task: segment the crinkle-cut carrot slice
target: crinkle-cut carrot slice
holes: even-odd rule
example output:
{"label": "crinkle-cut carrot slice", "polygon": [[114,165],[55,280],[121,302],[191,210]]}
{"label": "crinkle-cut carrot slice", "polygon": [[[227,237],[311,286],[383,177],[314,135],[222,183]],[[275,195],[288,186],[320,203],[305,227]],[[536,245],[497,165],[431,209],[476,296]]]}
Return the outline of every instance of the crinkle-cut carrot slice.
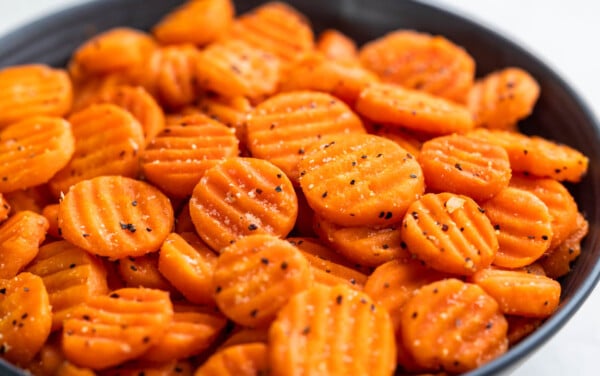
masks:
{"label": "crinkle-cut carrot slice", "polygon": [[231,346],[223,349],[210,356],[207,361],[198,368],[194,374],[196,376],[256,376],[269,374],[268,346],[264,343],[247,343]]}
{"label": "crinkle-cut carrot slice", "polygon": [[508,130],[513,129],[518,121],[528,116],[533,110],[540,93],[540,86],[529,73],[520,68],[511,67],[490,73],[482,78],[477,80],[469,92],[467,98],[467,106],[473,114],[476,125],[480,127]]}
{"label": "crinkle-cut carrot slice", "polygon": [[160,342],[171,322],[173,314],[173,308],[167,292],[152,289],[136,288],[124,288],[105,295],[90,297],[87,302],[74,309],[70,318],[64,321],[63,330],[62,347],[67,360],[79,366],[99,370],[120,364],[128,360],[134,359],[141,355],[154,345]]}
{"label": "crinkle-cut carrot slice", "polygon": [[315,231],[321,241],[349,260],[355,263],[371,267],[375,267],[391,260],[401,258],[407,258],[411,256],[402,246],[402,242],[398,223],[386,226],[340,226],[317,215],[314,218]]}
{"label": "crinkle-cut carrot slice", "polygon": [[317,237],[313,227],[313,219],[315,215],[313,209],[309,206],[307,201],[302,191],[299,187],[295,187],[295,190],[298,202],[298,214],[296,222],[293,229],[291,233],[295,236],[304,237]]}
{"label": "crinkle-cut carrot slice", "polygon": [[471,115],[466,107],[448,100],[415,90],[407,89],[392,84],[374,83],[364,89],[356,101],[355,108],[358,113],[373,121],[385,124],[390,127],[398,127],[438,135],[450,134],[456,132],[464,132],[474,128],[474,123]]}
{"label": "crinkle-cut carrot slice", "polygon": [[417,136],[408,131],[398,128],[394,128],[378,127],[372,133],[379,136],[387,138],[395,142],[400,146],[406,150],[413,156],[418,158],[423,143],[421,141]]}
{"label": "crinkle-cut carrot slice", "polygon": [[398,30],[389,33],[364,45],[359,52],[359,57],[362,64],[379,75],[383,81],[396,84],[408,88],[422,91],[458,102],[464,102],[475,78],[475,61],[464,49],[442,36],[434,35],[408,30]]}
{"label": "crinkle-cut carrot slice", "polygon": [[139,154],[145,144],[141,125],[129,112],[112,104],[97,104],[89,107],[69,117],[75,139],[75,150],[71,159],[66,166],[51,179],[49,185],[55,196],[66,193],[70,187],[78,182],[98,176],[107,175],[119,175],[131,177],[136,177],[139,167]]}
{"label": "crinkle-cut carrot slice", "polygon": [[213,276],[213,285],[215,300],[220,310],[229,318],[239,324],[251,327],[265,327],[269,325],[279,311],[293,295],[309,287],[312,281],[312,276],[309,263],[300,251],[288,242],[270,235],[250,235],[239,239],[221,252]]}
{"label": "crinkle-cut carrot slice", "polygon": [[35,116],[7,126],[0,131],[0,192],[9,192],[36,186],[47,182],[70,161],[75,149],[74,133],[69,122],[59,117]]}
{"label": "crinkle-cut carrot slice", "polygon": [[55,69],[45,65],[35,64],[10,67],[0,70],[0,128],[33,116],[63,116],[69,112],[73,99],[73,88],[68,75],[63,69]]}
{"label": "crinkle-cut carrot slice", "polygon": [[4,195],[0,193],[0,223],[6,220],[11,212],[11,208],[10,204],[6,199]]}
{"label": "crinkle-cut carrot slice", "polygon": [[126,257],[118,260],[118,265],[117,269],[121,280],[129,287],[142,287],[155,289],[172,292],[176,291],[174,287],[170,284],[168,280],[163,277],[158,268],[158,253],[151,253],[137,257]]}
{"label": "crinkle-cut carrot slice", "polygon": [[201,46],[205,45],[217,40],[225,34],[231,26],[235,12],[234,5],[231,0],[197,0],[193,1],[188,1],[179,7],[166,14],[152,29],[152,33],[159,43],[166,44],[184,44],[189,43]]}
{"label": "crinkle-cut carrot slice", "polygon": [[467,136],[498,144],[507,151],[513,172],[520,172],[538,177],[548,177],[560,181],[579,182],[587,172],[589,159],[580,152],[566,145],[557,143],[537,136],[530,136],[514,132],[498,130],[477,129],[468,133]]}
{"label": "crinkle-cut carrot slice", "polygon": [[101,96],[106,92],[114,91],[118,87],[129,85],[133,84],[131,79],[128,75],[121,72],[114,72],[105,74],[86,77],[85,76],[78,80],[76,78],[72,78],[73,82],[73,104],[70,113],[75,113],[82,110],[96,101],[97,97]]}
{"label": "crinkle-cut carrot slice", "polygon": [[42,210],[41,214],[45,217],[48,222],[47,234],[55,238],[62,238],[62,234],[59,233],[58,220],[58,211],[59,205],[56,203],[50,204],[45,206]]}
{"label": "crinkle-cut carrot slice", "polygon": [[312,254],[320,259],[329,261],[333,263],[341,265],[348,268],[353,269],[364,275],[369,275],[373,270],[373,268],[354,262],[327,246],[318,238],[300,237],[289,237],[287,239],[304,253]]}
{"label": "crinkle-cut carrot slice", "polygon": [[297,199],[291,182],[281,170],[268,161],[252,158],[235,157],[227,159],[207,171],[196,186],[189,202],[191,218],[198,234],[211,248],[217,252],[243,236],[254,234],[269,234],[280,237],[286,237],[293,227],[297,216]]}
{"label": "crinkle-cut carrot slice", "polygon": [[494,269],[484,269],[479,271],[470,277],[472,281],[478,285],[497,301],[503,313],[508,314],[529,317],[535,317],[544,318],[550,316],[557,308],[560,300],[561,286],[558,282],[548,277],[529,273],[525,273],[518,271]]}
{"label": "crinkle-cut carrot slice", "polygon": [[315,51],[307,53],[293,63],[290,67],[285,77],[283,77],[280,87],[280,91],[311,90],[329,93],[350,105],[353,105],[363,89],[375,82],[379,81],[378,77],[355,62],[349,62],[329,59],[322,54]]}
{"label": "crinkle-cut carrot slice", "polygon": [[23,272],[10,279],[0,279],[0,357],[16,365],[25,366],[30,362],[42,347],[49,336],[52,318],[50,305],[46,289],[41,278],[30,273]]}
{"label": "crinkle-cut carrot slice", "polygon": [[393,141],[374,135],[356,133],[323,137],[321,143],[306,152],[300,161],[300,185],[310,206],[322,217],[341,226],[387,226],[399,222],[410,204],[424,192],[424,180],[420,165],[413,156]]}
{"label": "crinkle-cut carrot slice", "polygon": [[119,176],[102,176],[80,182],[73,186],[59,204],[59,225],[65,239],[91,253],[115,259],[130,256],[134,257],[157,251],[172,229],[174,218],[173,210],[167,197],[154,187],[141,181]]}
{"label": "crinkle-cut carrot slice", "polygon": [[[279,313],[269,330],[269,356],[272,372],[278,375],[299,375],[312,374],[343,375],[391,375],[395,368],[396,350],[392,326],[388,311],[373,302],[367,294],[355,290],[345,285],[331,287],[318,284],[311,288],[294,296]],[[365,349],[377,349],[377,351],[365,351]]]}
{"label": "crinkle-cut carrot slice", "polygon": [[147,68],[151,87],[149,91],[154,94],[160,104],[170,110],[175,110],[190,104],[196,99],[197,93],[197,71],[196,67],[200,53],[200,51],[192,45],[185,44],[164,47],[157,50],[149,60]]}
{"label": "crinkle-cut carrot slice", "polygon": [[350,108],[341,101],[329,94],[312,91],[295,91],[276,95],[263,102],[255,108],[248,119],[247,128],[247,143],[252,156],[257,158],[266,159],[282,169],[296,185],[299,175],[298,163],[308,148],[320,142],[322,138],[332,135],[344,135],[352,133],[365,133],[361,120],[354,114]]}
{"label": "crinkle-cut carrot slice", "polygon": [[166,333],[158,343],[153,346],[141,356],[141,360],[160,363],[174,360],[183,359],[199,354],[210,347],[225,327],[227,320],[224,316],[216,311],[211,311],[187,304],[174,304],[174,312],[173,317],[167,328]]}
{"label": "crinkle-cut carrot slice", "polygon": [[362,290],[367,280],[367,275],[357,268],[350,264],[339,255],[327,248],[316,239],[301,237],[291,237],[286,240],[297,247],[308,261],[310,265],[314,282],[332,286],[342,283],[357,289]]}
{"label": "crinkle-cut carrot slice", "polygon": [[549,249],[553,249],[568,238],[568,236],[576,230],[577,224],[578,207],[573,197],[564,185],[553,179],[544,179],[534,178],[518,175],[514,175],[511,179],[510,186],[528,191],[532,193],[544,202],[548,208],[552,221],[552,240]]}
{"label": "crinkle-cut carrot slice", "polygon": [[9,279],[14,277],[30,262],[35,258],[39,251],[39,246],[45,239],[48,226],[48,221],[42,215],[29,211],[21,211],[16,213],[0,225],[0,267],[0,278]]}
{"label": "crinkle-cut carrot slice", "polygon": [[139,360],[134,360],[106,370],[102,370],[101,375],[104,376],[193,376],[194,368],[189,360],[172,361],[156,363]]}
{"label": "crinkle-cut carrot slice", "polygon": [[358,49],[356,43],[349,37],[340,31],[335,29],[326,29],[319,34],[315,46],[317,50],[330,59],[342,61],[356,61],[358,58]]}
{"label": "crinkle-cut carrot slice", "polygon": [[93,370],[83,367],[79,367],[67,361],[64,361],[57,370],[55,376],[94,376],[97,374]]}
{"label": "crinkle-cut carrot slice", "polygon": [[217,255],[194,233],[188,233],[181,234],[171,233],[165,240],[161,247],[158,262],[158,268],[160,272],[188,301],[198,304],[214,304],[214,293],[212,280],[214,269],[217,263]]}
{"label": "crinkle-cut carrot slice", "polygon": [[33,375],[40,376],[55,376],[57,371],[65,360],[60,344],[61,334],[56,331],[49,336],[35,356],[24,368]]}
{"label": "crinkle-cut carrot slice", "polygon": [[246,152],[247,132],[246,125],[249,115],[253,108],[249,100],[244,97],[236,97],[230,98],[212,95],[204,95],[197,102],[197,106],[201,112],[235,130],[235,134],[238,139],[242,153]]}
{"label": "crinkle-cut carrot slice", "polygon": [[507,268],[516,268],[523,267],[532,263],[541,257],[548,249],[552,240],[552,218],[546,204],[531,192],[512,187],[506,187],[492,198],[481,205],[496,231],[499,247],[493,262],[494,265]]}
{"label": "crinkle-cut carrot slice", "polygon": [[30,211],[41,214],[45,206],[56,201],[47,184],[43,184],[25,189],[6,193],[3,196],[8,204],[12,213],[16,213],[20,211]]}
{"label": "crinkle-cut carrot slice", "polygon": [[581,242],[588,233],[589,227],[589,223],[581,213],[578,213],[576,219],[576,229],[562,242],[547,252],[540,260],[540,264],[547,276],[556,279],[568,273],[571,269],[571,263],[581,254]]}
{"label": "crinkle-cut carrot slice", "polygon": [[271,95],[277,90],[280,77],[280,63],[278,58],[270,53],[260,50],[242,40],[228,39],[210,45],[200,52],[197,61],[197,70],[198,84],[201,89],[214,92],[222,96],[233,98],[239,96],[247,97],[253,100],[260,100]]}
{"label": "crinkle-cut carrot slice", "polygon": [[543,319],[539,318],[518,316],[512,315],[505,315],[506,319],[508,323],[508,330],[507,335],[509,342],[509,346],[514,346],[538,328],[542,323]]}
{"label": "crinkle-cut carrot slice", "polygon": [[169,126],[164,129],[148,144],[146,149],[141,156],[142,169],[146,179],[169,195],[176,197],[186,197],[192,194],[193,189],[206,171],[226,158],[235,157],[239,154],[238,141],[232,129],[203,115],[198,114],[181,118],[178,124]]}
{"label": "crinkle-cut carrot slice", "polygon": [[57,330],[61,328],[64,320],[69,317],[74,307],[81,303],[85,303],[91,296],[106,294],[109,290],[107,284],[107,274],[103,261],[80,248],[65,241],[57,241],[48,243],[41,247],[37,256],[25,271],[41,277],[46,287],[52,309],[52,331]]}
{"label": "crinkle-cut carrot slice", "polygon": [[427,189],[432,192],[449,192],[466,195],[478,201],[483,201],[493,197],[509,184],[511,173],[511,167],[507,153],[501,146],[482,140],[476,140],[463,135],[455,134],[430,139],[423,144],[418,159],[424,174]]}
{"label": "crinkle-cut carrot slice", "polygon": [[461,275],[470,275],[491,265],[499,247],[498,240],[495,230],[484,210],[472,199],[466,196],[449,193],[434,194],[430,193],[423,196],[409,207],[402,223],[401,230],[401,237],[403,244],[409,252],[432,268],[444,272]]}
{"label": "crinkle-cut carrot slice", "polygon": [[261,343],[268,344],[268,328],[250,328],[242,327],[237,330],[234,329],[233,333],[219,346],[219,349],[224,349],[224,348],[242,344],[257,343]]}
{"label": "crinkle-cut carrot slice", "polygon": [[192,221],[189,209],[189,201],[183,205],[178,214],[175,221],[175,227],[174,232],[178,234],[182,234],[188,232],[195,232],[195,227]]}

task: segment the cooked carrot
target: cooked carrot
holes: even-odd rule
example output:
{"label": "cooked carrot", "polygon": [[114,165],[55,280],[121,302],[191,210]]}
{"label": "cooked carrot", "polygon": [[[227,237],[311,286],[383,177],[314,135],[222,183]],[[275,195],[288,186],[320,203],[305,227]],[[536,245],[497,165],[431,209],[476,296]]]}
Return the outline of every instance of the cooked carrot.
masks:
{"label": "cooked carrot", "polygon": [[257,343],[262,343],[267,344],[268,340],[268,330],[265,328],[248,328],[240,327],[240,329],[232,333],[219,347],[220,349],[224,349],[224,348],[242,344]]}
{"label": "cooked carrot", "polygon": [[[373,302],[368,295],[344,285],[331,287],[318,284],[311,288],[295,295],[281,310],[269,330],[269,357],[273,374],[284,375],[324,374],[331,375],[391,375],[396,367],[396,351],[392,326],[388,312],[383,308]],[[377,349],[377,351],[364,351],[367,349]]]}
{"label": "cooked carrot", "polygon": [[150,76],[156,91],[155,96],[161,104],[169,110],[173,110],[181,108],[192,103],[195,99],[197,95],[197,65],[200,51],[192,45],[184,44],[164,47],[156,51],[149,63]]}
{"label": "cooked carrot", "polygon": [[104,95],[104,93],[113,91],[118,87],[129,85],[138,84],[136,81],[131,78],[129,74],[125,74],[121,72],[113,72],[105,74],[92,76],[88,77],[84,76],[78,81],[73,78],[73,103],[70,113],[75,113],[84,109],[95,102],[98,97]]}
{"label": "cooked carrot", "polygon": [[314,211],[309,205],[302,191],[299,187],[295,187],[295,190],[298,202],[298,213],[296,222],[293,229],[291,233],[295,236],[306,237],[315,237],[317,236],[314,230],[313,225],[313,219],[315,215]]}
{"label": "cooked carrot", "polygon": [[56,370],[56,376],[95,376],[96,374],[95,372],[88,368],[83,367],[79,367],[67,361],[66,361]]}
{"label": "cooked carrot", "polygon": [[418,159],[424,174],[426,186],[430,192],[450,192],[468,196],[478,201],[483,201],[493,197],[509,184],[511,173],[511,168],[508,156],[505,150],[496,144],[480,140],[475,140],[463,135],[454,134],[447,136],[438,137],[425,142],[422,146]]}
{"label": "cooked carrot", "polygon": [[168,293],[158,290],[138,288],[125,288],[113,292],[109,295],[96,296],[92,297],[84,304],[76,308],[72,313],[71,317],[64,321],[62,344],[63,350],[68,360],[79,366],[99,370],[120,364],[127,360],[134,359],[141,355],[154,345],[158,343],[165,334],[173,315],[172,305],[169,299]]}
{"label": "cooked carrot", "polygon": [[265,159],[271,162],[283,170],[296,185],[299,177],[299,170],[298,163],[308,148],[320,142],[322,138],[332,135],[345,135],[351,133],[364,133],[365,131],[359,118],[348,106],[329,94],[310,91],[298,91],[276,95],[263,102],[253,110],[247,124],[247,143],[253,157]]}
{"label": "cooked carrot", "polygon": [[25,65],[5,68],[0,70],[0,128],[33,116],[63,116],[69,112],[73,99],[73,91],[71,82],[66,72],[60,69],[54,69],[45,65],[34,64],[36,65]]}
{"label": "cooked carrot", "polygon": [[269,325],[277,313],[293,295],[309,287],[312,279],[309,263],[298,249],[286,241],[270,235],[249,235],[238,240],[228,247],[224,249],[218,259],[213,278],[213,284],[215,299],[218,306],[225,315],[236,323],[251,327],[265,327]]}
{"label": "cooked carrot", "polygon": [[191,217],[189,209],[189,201],[183,205],[178,214],[175,220],[175,227],[174,232],[178,234],[189,232],[195,232],[195,228],[193,223]]}
{"label": "cooked carrot", "polygon": [[425,33],[408,30],[398,30],[389,33],[364,45],[361,49],[359,55],[362,64],[379,75],[383,81],[400,85],[407,88],[424,91],[428,93],[462,103],[473,83],[475,74],[475,63],[472,57],[462,48],[442,36],[436,36]]}
{"label": "cooked carrot", "polygon": [[177,289],[181,292],[188,301],[198,304],[214,304],[213,285],[212,281],[213,273],[217,263],[217,255],[193,233],[185,233],[181,234],[171,233],[165,240],[161,247],[158,262],[158,268],[161,274]]}
{"label": "cooked carrot", "polygon": [[422,145],[421,140],[415,135],[411,132],[399,128],[395,128],[377,127],[372,133],[377,135],[383,137],[387,138],[395,142],[400,146],[409,152],[413,156],[418,158]]}
{"label": "cooked carrot", "polygon": [[29,364],[27,364],[26,370],[32,374],[38,376],[55,376],[57,371],[61,366],[65,359],[60,345],[61,333],[55,332],[50,334],[50,335],[41,348]]}
{"label": "cooked carrot", "polygon": [[134,360],[109,369],[102,370],[101,375],[104,376],[192,376],[194,368],[189,360],[172,361],[166,362],[156,363],[144,361]]}
{"label": "cooked carrot", "polygon": [[441,135],[467,131],[473,128],[474,124],[471,115],[466,107],[448,100],[415,90],[407,89],[391,84],[372,84],[363,90],[357,100],[355,106],[358,113],[373,121],[385,124],[389,126],[424,132],[436,135]]}
{"label": "cooked carrot", "polygon": [[69,317],[74,307],[81,303],[85,303],[91,296],[106,294],[109,290],[107,285],[106,270],[101,260],[85,251],[65,241],[57,241],[46,244],[40,248],[38,255],[28,267],[26,271],[41,277],[46,287],[52,309],[52,331],[57,330],[61,328],[65,319]]}
{"label": "cooked carrot", "polygon": [[316,49],[325,55],[329,59],[345,61],[356,61],[358,57],[358,50],[355,42],[349,37],[338,30],[334,29],[326,29],[320,33],[316,42]]}
{"label": "cooked carrot", "polygon": [[444,370],[453,373],[462,373],[476,368],[503,354],[507,349],[507,323],[495,300],[485,292],[479,286],[451,278],[428,284],[417,290],[403,306],[400,319],[403,343],[414,358],[417,364],[432,371]]}
{"label": "cooked carrot", "polygon": [[252,234],[269,234],[284,238],[293,228],[297,215],[297,199],[291,182],[281,170],[267,161],[251,158],[237,158],[228,159],[208,170],[206,172],[194,189],[190,202],[190,213],[198,235],[214,250],[219,251],[241,237]]}
{"label": "cooked carrot", "polygon": [[547,317],[553,313],[557,308],[560,300],[561,286],[558,282],[548,277],[517,271],[493,269],[485,269],[476,273],[471,277],[472,281],[478,285],[497,301],[503,313],[528,317],[538,317],[542,318]]}
{"label": "cooked carrot", "polygon": [[6,199],[4,195],[0,193],[0,223],[6,220],[11,212],[11,208],[10,204]]}
{"label": "cooked carrot", "polygon": [[499,247],[496,233],[484,210],[472,199],[466,196],[448,193],[426,194],[410,206],[403,220],[401,228],[401,238],[408,251],[428,266],[440,271],[461,275],[470,275],[489,266],[492,262]]}
{"label": "cooked carrot", "polygon": [[56,204],[52,204],[46,205],[43,209],[41,214],[45,217],[48,222],[47,234],[55,238],[61,238],[62,234],[59,233],[58,220],[58,211],[59,205],[55,203]]}
{"label": "cooked carrot", "polygon": [[46,289],[41,278],[33,274],[24,272],[10,279],[0,279],[0,310],[2,314],[0,318],[0,357],[12,363],[25,367],[34,357],[42,347],[50,333],[51,321],[51,310]]}
{"label": "cooked carrot", "polygon": [[14,277],[30,262],[35,258],[39,251],[39,245],[44,241],[48,227],[48,221],[42,215],[29,211],[19,211],[0,225],[0,264],[0,278],[9,279]]}
{"label": "cooked carrot", "polygon": [[141,287],[173,292],[177,291],[159,271],[158,266],[158,255],[156,252],[137,257],[126,257],[118,260],[118,265],[117,269],[121,280],[129,287]]}
{"label": "cooked carrot", "polygon": [[218,122],[200,114],[182,117],[177,124],[169,126],[161,131],[150,143],[141,156],[142,169],[147,180],[151,182],[169,195],[176,197],[187,197],[191,194],[195,186],[206,171],[228,157],[235,157],[239,154],[238,143],[233,130]]}
{"label": "cooked carrot", "polygon": [[505,316],[508,323],[508,330],[507,334],[509,342],[509,346],[514,346],[538,328],[542,324],[543,320],[539,318],[525,317],[521,316],[507,315]]}
{"label": "cooked carrot", "polygon": [[494,129],[513,130],[518,121],[530,115],[541,91],[539,85],[533,77],[523,69],[511,67],[490,73],[477,81],[468,93],[467,106],[472,113],[477,126]]}
{"label": "cooked carrot", "polygon": [[235,130],[236,137],[238,138],[240,150],[243,156],[247,155],[247,145],[246,147],[247,137],[246,123],[249,115],[253,108],[248,99],[244,97],[239,97],[229,98],[211,95],[204,95],[197,102],[197,106],[201,112]]}
{"label": "cooked carrot", "polygon": [[47,184],[46,184],[36,186],[3,194],[4,197],[12,213],[16,213],[20,211],[30,211],[41,214],[45,206],[56,201]]}
{"label": "cooked carrot", "polygon": [[300,184],[310,206],[322,217],[341,226],[387,226],[400,221],[409,205],[424,192],[424,181],[421,168],[413,156],[394,142],[384,138],[367,134],[348,134],[323,137],[320,144],[307,152],[300,161]]}
{"label": "cooked carrot", "polygon": [[112,176],[103,176],[80,182],[73,186],[59,204],[59,225],[65,239],[89,252],[114,259],[130,256],[134,257],[158,250],[172,228],[174,219],[173,210],[169,201],[158,189],[143,182],[124,177]]}
{"label": "cooked carrot", "polygon": [[263,343],[249,343],[245,344],[241,344],[228,347],[215,353],[202,365],[198,368],[194,374],[196,376],[254,376],[265,375],[269,373],[269,365],[267,345]]}
{"label": "cooked carrot", "polygon": [[568,273],[571,269],[571,263],[581,254],[581,242],[588,233],[589,227],[589,223],[581,213],[578,213],[576,219],[576,229],[562,242],[547,252],[540,260],[540,264],[547,276],[556,279]]}

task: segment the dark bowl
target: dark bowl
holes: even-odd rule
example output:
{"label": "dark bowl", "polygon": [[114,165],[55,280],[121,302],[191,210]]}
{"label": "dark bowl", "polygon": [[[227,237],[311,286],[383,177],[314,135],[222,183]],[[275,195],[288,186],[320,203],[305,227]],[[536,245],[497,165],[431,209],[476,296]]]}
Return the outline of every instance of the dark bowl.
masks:
{"label": "dark bowl", "polygon": [[[411,1],[369,0],[340,0],[336,1],[288,0],[289,3],[308,16],[316,31],[329,27],[339,28],[361,44],[394,29],[409,28],[444,35],[465,48],[476,59],[478,76],[506,66],[519,66],[531,73],[541,84],[541,96],[531,117],[524,121],[522,129],[528,133],[536,133],[579,149],[591,159],[589,173],[579,185],[568,186],[590,223],[590,232],[584,242],[581,255],[573,265],[573,271],[562,279],[562,302],[559,310],[537,330],[503,356],[468,374],[472,376],[507,374],[524,361],[558,331],[575,313],[593,289],[600,276],[600,206],[596,200],[600,195],[600,135],[597,122],[583,101],[560,77],[541,61],[522,48],[487,28],[453,13],[428,5]],[[180,0],[104,0],[83,4],[60,12],[27,25],[0,39],[0,67],[24,63],[39,62],[57,66],[64,66],[72,51],[85,40],[97,32],[121,25],[144,29],[148,29],[165,13],[183,1]],[[239,14],[263,2],[259,0],[237,0],[236,5]],[[24,375],[24,373],[0,360],[0,375]]]}

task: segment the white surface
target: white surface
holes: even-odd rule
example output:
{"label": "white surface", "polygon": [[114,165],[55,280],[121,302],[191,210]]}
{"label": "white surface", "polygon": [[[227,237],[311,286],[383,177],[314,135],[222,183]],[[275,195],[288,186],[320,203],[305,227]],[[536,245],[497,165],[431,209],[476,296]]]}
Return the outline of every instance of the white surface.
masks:
{"label": "white surface", "polygon": [[[433,3],[445,4],[495,28],[527,48],[557,70],[587,101],[598,117],[600,113],[600,76],[598,72],[598,63],[600,56],[596,41],[600,34],[600,23],[597,18],[600,13],[600,3],[588,0],[509,0],[505,1],[491,0],[428,0]],[[517,376],[534,375],[556,376],[563,375],[598,375],[600,353],[600,288],[597,288],[573,319],[547,344],[513,374]],[[83,2],[82,0],[0,0],[0,34],[49,12],[62,7]]]}

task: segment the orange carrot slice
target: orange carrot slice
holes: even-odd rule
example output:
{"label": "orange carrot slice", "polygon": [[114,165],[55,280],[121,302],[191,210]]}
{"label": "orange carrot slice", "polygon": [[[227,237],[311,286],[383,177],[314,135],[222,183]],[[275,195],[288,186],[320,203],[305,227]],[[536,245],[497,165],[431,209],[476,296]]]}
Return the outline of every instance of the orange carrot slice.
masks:
{"label": "orange carrot slice", "polygon": [[358,50],[355,42],[349,37],[338,30],[334,29],[326,29],[320,33],[316,42],[316,49],[325,55],[328,59],[347,61],[355,61],[358,57]]}
{"label": "orange carrot slice", "polygon": [[142,287],[172,292],[176,291],[172,285],[165,279],[158,269],[158,253],[151,253],[137,257],[126,257],[118,260],[118,264],[117,269],[121,280],[129,287]]}
{"label": "orange carrot slice", "polygon": [[195,228],[193,223],[191,217],[189,209],[189,200],[182,207],[175,221],[175,229],[174,233],[181,234],[188,232],[195,232]]}
{"label": "orange carrot slice", "polygon": [[296,187],[295,190],[298,201],[298,214],[297,219],[292,232],[296,236],[315,237],[317,236],[313,228],[313,219],[315,215],[313,209],[309,206],[307,201],[302,191],[299,187]]}
{"label": "orange carrot slice", "polygon": [[3,195],[12,213],[16,213],[20,211],[30,211],[41,214],[45,206],[56,201],[47,184],[46,184],[36,186],[3,194]]}
{"label": "orange carrot slice", "polygon": [[372,133],[379,136],[387,138],[395,142],[414,156],[418,158],[422,145],[422,143],[417,136],[410,132],[403,130],[399,128],[393,128],[379,127]]}
{"label": "orange carrot slice", "polygon": [[197,91],[196,85],[198,80],[196,68],[200,52],[193,45],[183,44],[164,47],[156,51],[150,62],[151,66],[149,67],[151,80],[156,91],[156,97],[161,104],[168,109],[173,110],[183,107],[192,103],[196,97]]}
{"label": "orange carrot slice", "polygon": [[267,344],[268,340],[268,330],[264,328],[247,328],[241,327],[238,331],[234,330],[233,334],[232,334],[221,344],[219,348],[223,349],[227,347],[243,344],[256,343],[262,343]]}
{"label": "orange carrot slice", "polygon": [[6,220],[10,214],[11,208],[10,204],[2,194],[0,192],[0,223]]}
{"label": "orange carrot slice", "polygon": [[61,365],[56,372],[56,376],[96,376],[95,372],[88,368],[83,367],[79,367],[65,360]]}
{"label": "orange carrot slice", "polygon": [[226,98],[227,97],[211,96],[205,95],[196,102],[201,112],[235,130],[236,137],[238,138],[240,150],[242,151],[242,155],[247,155],[247,145],[246,147],[247,137],[246,123],[249,115],[253,108],[248,99],[244,97]]}
{"label": "orange carrot slice", "polygon": [[109,369],[102,370],[101,375],[104,376],[166,376],[193,376],[193,366],[189,360],[184,360],[164,362],[157,363],[138,360],[134,360]]}
{"label": "orange carrot slice", "polygon": [[556,279],[568,273],[571,269],[571,263],[581,254],[581,242],[588,233],[589,229],[589,223],[581,213],[578,213],[576,219],[576,229],[562,242],[548,252],[540,259],[540,263],[547,276]]}
{"label": "orange carrot slice", "polygon": [[64,355],[61,349],[60,340],[61,336],[56,332],[51,334],[35,356],[33,360],[27,365],[26,370],[34,375],[45,376],[55,376],[57,371],[61,366],[65,360]]}
{"label": "orange carrot slice", "polygon": [[59,233],[58,220],[58,212],[59,204],[49,204],[44,207],[41,214],[45,217],[48,222],[48,227],[47,234],[55,238],[61,238],[63,234]]}
{"label": "orange carrot slice", "polygon": [[507,335],[509,342],[509,346],[514,346],[538,328],[542,324],[543,320],[539,318],[526,317],[510,315],[505,315],[508,323],[508,330]]}
{"label": "orange carrot slice", "polygon": [[194,374],[196,376],[254,376],[269,374],[269,365],[267,345],[263,343],[248,343],[228,347],[220,351],[213,354]]}

